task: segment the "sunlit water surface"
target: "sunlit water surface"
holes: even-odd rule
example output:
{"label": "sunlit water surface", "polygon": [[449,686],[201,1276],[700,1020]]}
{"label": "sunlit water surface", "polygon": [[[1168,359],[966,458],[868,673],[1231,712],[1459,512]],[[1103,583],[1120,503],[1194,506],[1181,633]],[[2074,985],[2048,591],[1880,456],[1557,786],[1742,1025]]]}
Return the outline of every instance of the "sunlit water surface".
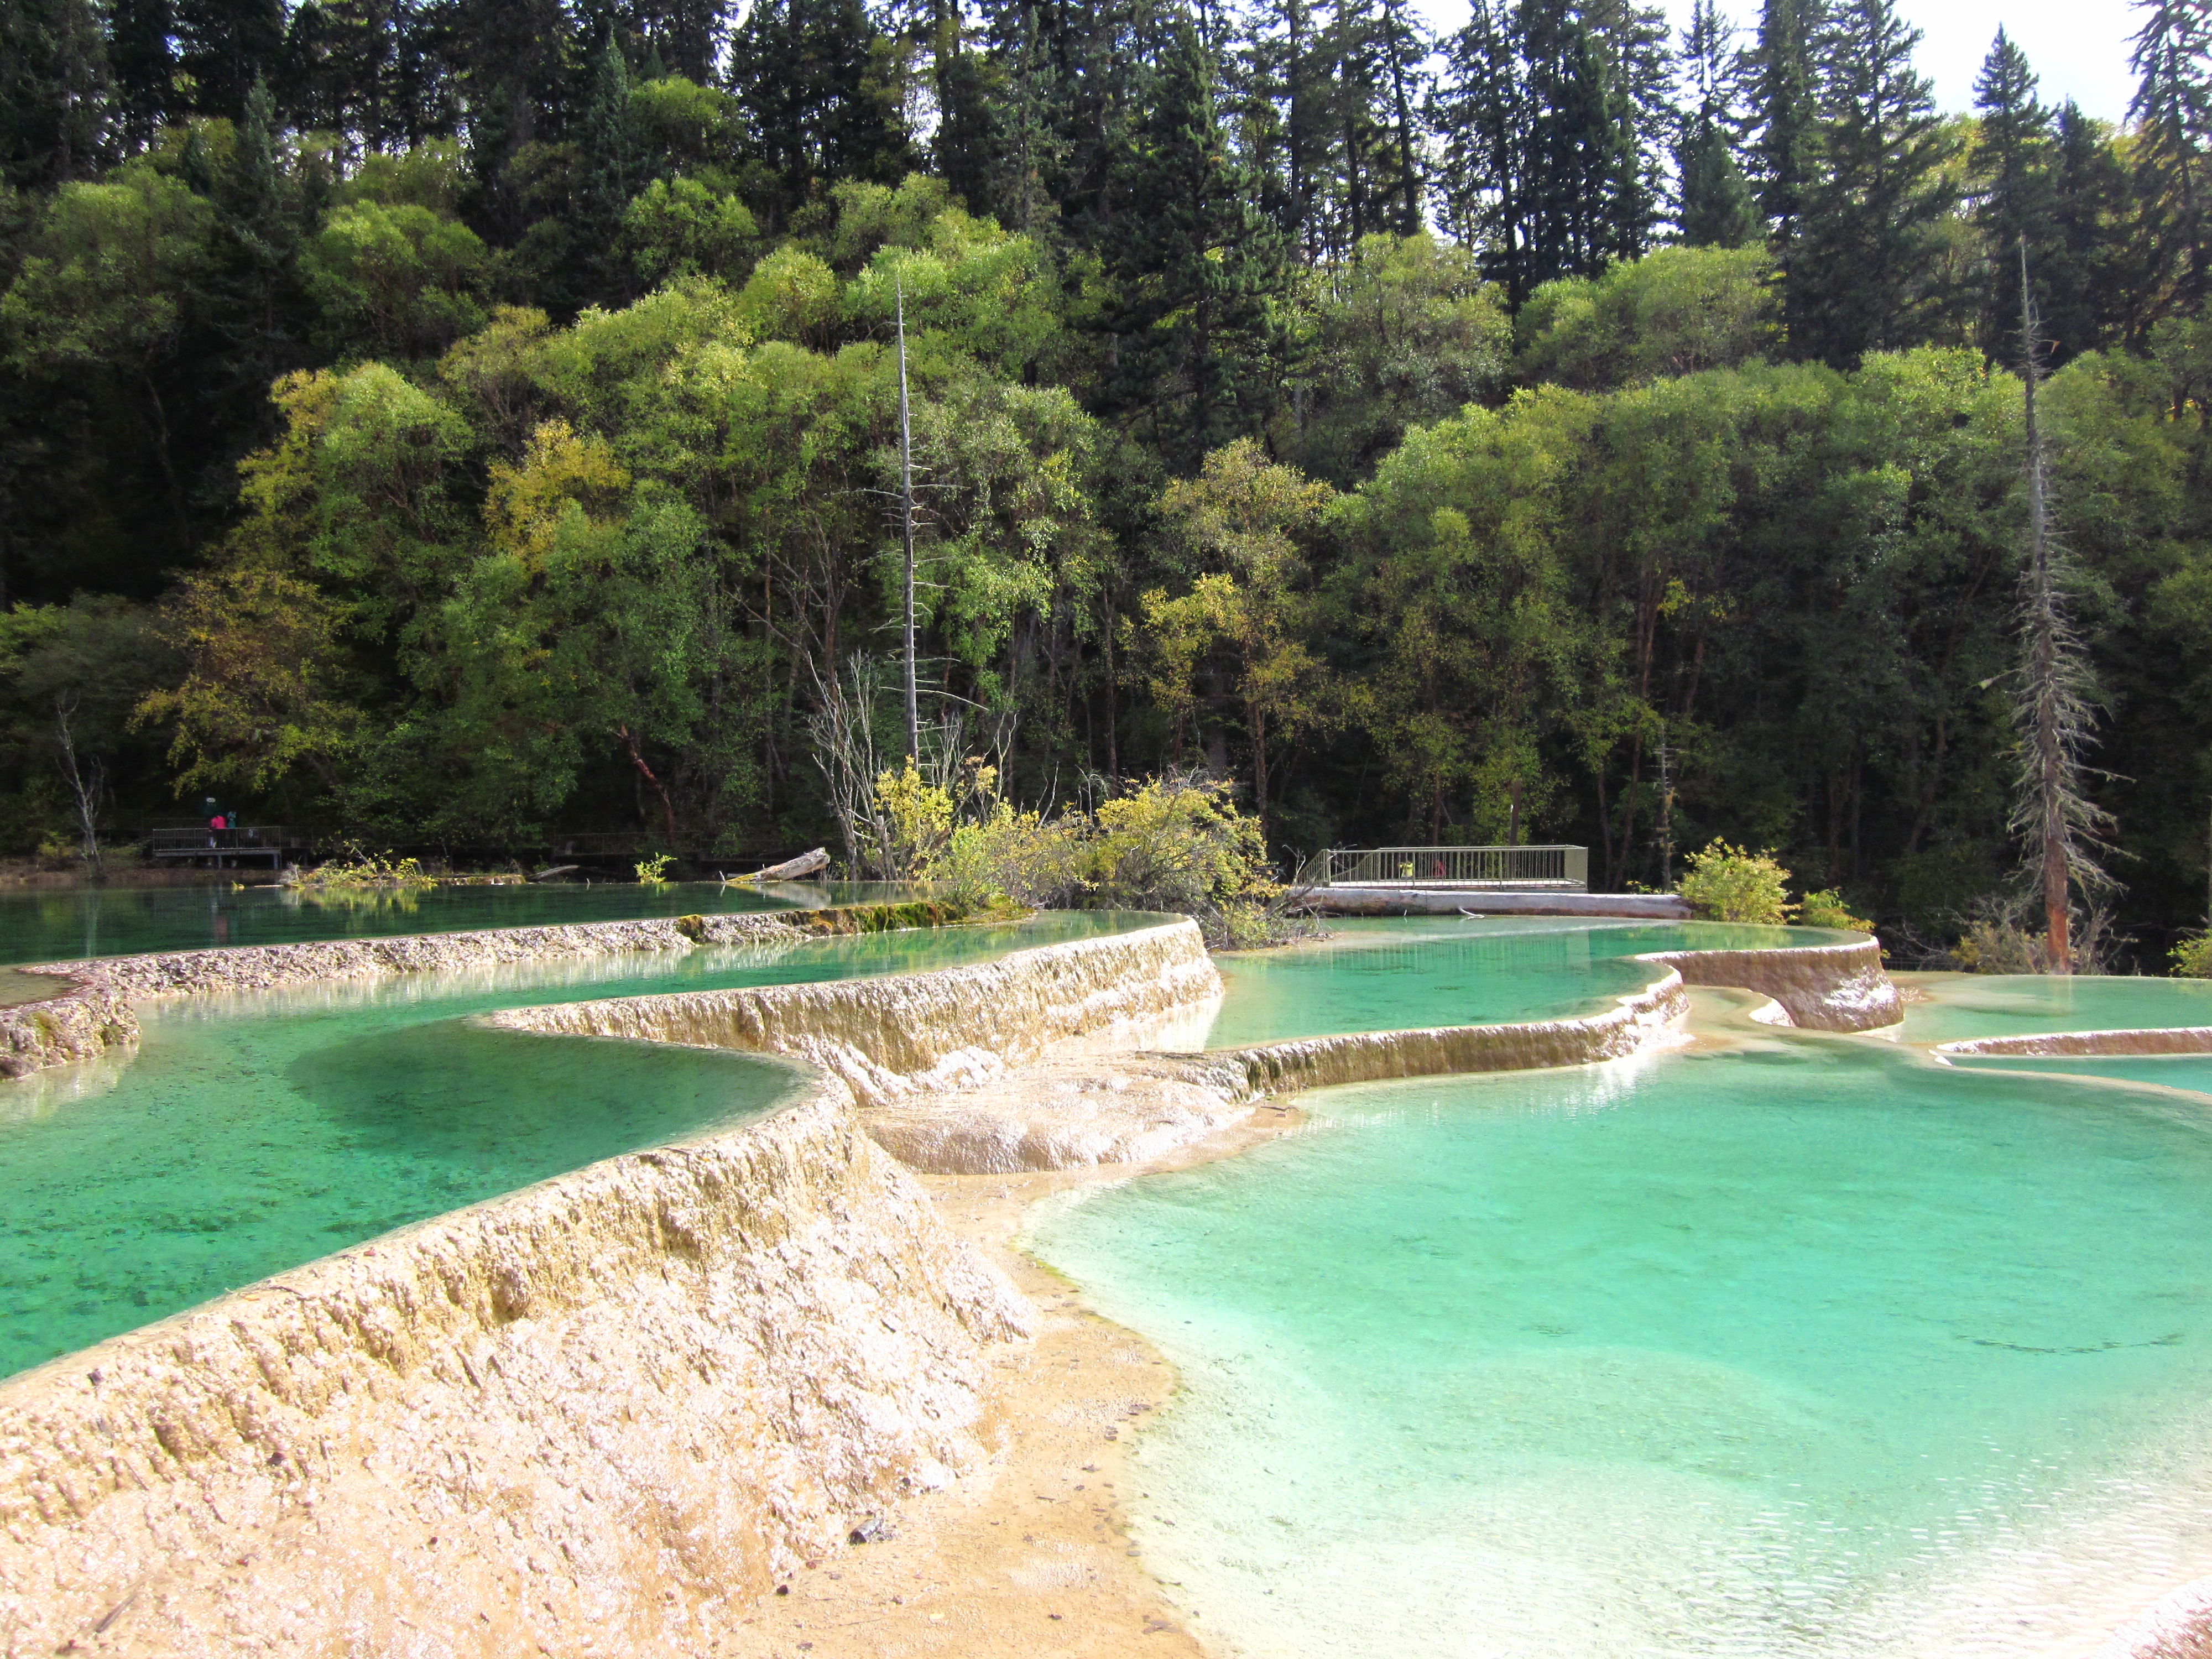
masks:
{"label": "sunlit water surface", "polygon": [[1332,920],[1328,940],[1277,951],[1224,956],[1218,959],[1228,996],[1199,1046],[1224,1048],[1341,1033],[1532,1020],[1595,1012],[1650,982],[1656,970],[1631,959],[1640,952],[1692,949],[1740,949],[1820,945],[1858,936],[1816,929],[1704,923],[1650,924],[1540,918],[1410,918]]}
{"label": "sunlit water surface", "polygon": [[143,1004],[143,1042],[101,1062],[0,1083],[0,1375],[33,1364],[382,1232],[607,1157],[758,1114],[785,1095],[793,1074],[780,1064],[741,1054],[491,1030],[467,1018],[495,1009],[588,998],[854,977],[981,961],[1006,951],[1146,925],[1161,918],[1103,912],[1050,914],[1022,924],[922,930],[765,947],[714,948]]}
{"label": "sunlit water surface", "polygon": [[1136,1448],[1130,1504],[1144,1557],[1211,1644],[1267,1659],[1586,1659],[2078,1653],[2142,1604],[2212,1568],[2212,1135],[2197,1103],[2176,1096],[1931,1066],[1881,1043],[1779,1037],[1727,1055],[1677,1054],[1571,1071],[1360,1086],[1306,1096],[1314,1129],[1237,1158],[1062,1200],[1038,1214],[1032,1244],[1113,1316],[1157,1340],[1182,1370],[1182,1390]]}

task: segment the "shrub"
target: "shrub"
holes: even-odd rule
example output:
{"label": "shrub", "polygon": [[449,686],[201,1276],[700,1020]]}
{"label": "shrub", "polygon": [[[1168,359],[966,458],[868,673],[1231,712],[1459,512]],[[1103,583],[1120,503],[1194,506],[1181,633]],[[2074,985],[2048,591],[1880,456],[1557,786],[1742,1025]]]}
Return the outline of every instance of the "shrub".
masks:
{"label": "shrub", "polygon": [[1754,854],[1717,838],[1702,851],[1688,854],[1689,868],[1677,888],[1699,919],[1733,922],[1780,924],[1788,921],[1796,907],[1786,899],[1786,886],[1790,872],[1777,862],[1771,849]]}
{"label": "shrub", "polygon": [[1799,905],[1796,921],[1797,925],[1874,933],[1874,923],[1853,914],[1838,890],[1831,889],[1808,892]]}
{"label": "shrub", "polygon": [[1227,781],[1176,775],[1148,780],[1087,813],[1072,808],[1054,816],[1020,810],[997,795],[994,770],[972,760],[951,788],[931,783],[909,763],[900,772],[884,771],[875,781],[872,805],[898,876],[927,883],[947,902],[976,907],[1000,900],[1036,908],[1072,904],[1180,913],[1197,919],[1210,944],[1223,948],[1247,948],[1280,941],[1294,930],[1282,911],[1283,889],[1271,879],[1260,823],[1239,812]]}
{"label": "shrub", "polygon": [[657,885],[667,881],[666,872],[674,860],[672,854],[662,853],[650,855],[636,862],[633,867],[640,884]]}
{"label": "shrub", "polygon": [[2008,917],[1993,913],[1980,915],[1971,920],[1953,952],[1962,971],[1988,975],[2028,975],[2045,972],[2045,937],[2030,932]]}
{"label": "shrub", "polygon": [[2176,976],[2212,978],[2212,928],[2189,934],[2174,946],[2171,953],[2173,973]]}

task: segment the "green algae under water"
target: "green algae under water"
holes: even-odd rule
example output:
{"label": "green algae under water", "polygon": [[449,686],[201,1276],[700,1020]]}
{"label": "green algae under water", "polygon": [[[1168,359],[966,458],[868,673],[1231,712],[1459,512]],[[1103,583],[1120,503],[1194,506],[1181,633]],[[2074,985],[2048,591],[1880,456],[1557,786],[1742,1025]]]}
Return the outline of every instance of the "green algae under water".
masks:
{"label": "green algae under water", "polygon": [[946,966],[1161,920],[1105,912],[1052,915],[1018,925],[935,929],[767,946],[708,949],[142,1004],[144,1037],[135,1051],[0,1085],[0,1375],[32,1365],[403,1224],[479,1201],[609,1156],[757,1115],[787,1095],[793,1073],[781,1064],[743,1054],[490,1030],[466,1018],[495,1009],[587,998],[845,978]]}
{"label": "green algae under water", "polygon": [[1316,1127],[1231,1160],[1059,1200],[1039,1213],[1030,1243],[1107,1313],[1156,1340],[1181,1368],[1182,1389],[1137,1446],[1128,1497],[1143,1556],[1212,1644],[1258,1659],[1585,1659],[1723,1655],[1759,1659],[2085,1651],[2136,1608],[2212,1568],[2212,1118],[2177,1096],[1934,1066],[1880,1042],[1779,1036],[1722,1054],[1673,1054],[1564,1072],[1366,1085],[1306,1096]]}
{"label": "green algae under water", "polygon": [[766,892],[714,883],[584,883],[448,885],[422,890],[318,893],[268,884],[236,887],[225,884],[154,889],[100,887],[0,894],[0,964],[52,962],[125,954],[674,916],[688,914],[785,908],[803,902],[854,902],[911,891],[890,883],[780,885]]}
{"label": "green algae under water", "polygon": [[1596,1012],[1650,982],[1656,971],[1628,958],[1656,951],[1800,947],[1857,939],[1857,935],[1815,929],[1723,924],[1592,923],[1574,919],[1423,918],[1331,921],[1329,939],[1274,951],[1228,955],[1218,959],[1228,996],[1197,1047],[1220,1048],[1343,1033],[1535,1020]]}

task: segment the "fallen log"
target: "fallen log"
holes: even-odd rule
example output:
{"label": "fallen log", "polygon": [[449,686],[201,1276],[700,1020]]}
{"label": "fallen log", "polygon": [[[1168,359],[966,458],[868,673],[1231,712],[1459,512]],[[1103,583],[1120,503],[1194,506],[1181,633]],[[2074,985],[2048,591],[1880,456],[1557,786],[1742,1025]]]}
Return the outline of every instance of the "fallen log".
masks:
{"label": "fallen log", "polygon": [[734,877],[723,875],[725,884],[752,884],[757,883],[794,880],[819,872],[828,866],[830,860],[825,848],[817,848],[793,859],[747,874]]}

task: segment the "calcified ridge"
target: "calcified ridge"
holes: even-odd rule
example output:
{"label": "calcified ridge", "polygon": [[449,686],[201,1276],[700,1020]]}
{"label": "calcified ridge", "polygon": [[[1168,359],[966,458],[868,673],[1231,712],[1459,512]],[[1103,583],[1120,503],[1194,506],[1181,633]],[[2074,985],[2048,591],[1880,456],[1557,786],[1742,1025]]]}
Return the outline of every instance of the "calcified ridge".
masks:
{"label": "calcified ridge", "polygon": [[[1183,922],[1015,953],[994,963],[870,980],[616,1000],[498,1014],[501,1025],[745,1048],[794,1060],[794,1102],[761,1122],[603,1163],[346,1251],[0,1383],[0,1652],[47,1655],[74,1642],[121,1654],[467,1653],[724,1650],[744,1606],[899,1492],[955,1480],[987,1446],[989,1353],[1028,1330],[1031,1310],[997,1273],[945,1231],[924,1194],[884,1147],[928,1169],[1031,1170],[1156,1157],[1243,1119],[1260,1094],[1373,1078],[1589,1062],[1662,1042],[1685,1007],[1682,972],[1663,963],[1656,983],[1584,1019],[1319,1039],[1206,1055],[1132,1053],[1133,1043],[1215,1005],[1221,984],[1194,926]],[[126,1011],[125,994],[155,994],[526,959],[526,934],[550,934],[549,955],[653,948],[664,924],[599,924],[595,940],[563,928],[135,959],[57,1000]],[[1827,961],[1840,1000],[1825,1008],[1793,951],[1736,953],[1735,982],[1789,991],[1801,1024],[1862,1019],[1864,959]]]}

